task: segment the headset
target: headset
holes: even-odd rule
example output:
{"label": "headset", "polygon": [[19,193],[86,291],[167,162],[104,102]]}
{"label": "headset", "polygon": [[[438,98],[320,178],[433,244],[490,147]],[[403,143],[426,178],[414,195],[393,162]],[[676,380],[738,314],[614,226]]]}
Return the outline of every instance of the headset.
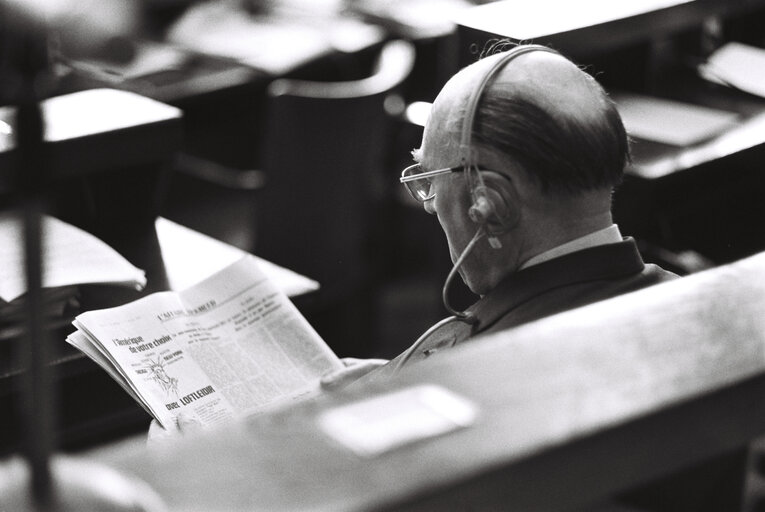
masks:
{"label": "headset", "polygon": [[501,243],[496,236],[510,229],[517,219],[509,205],[499,192],[486,185],[478,167],[472,142],[473,130],[479,102],[486,88],[492,79],[512,60],[524,54],[534,51],[543,51],[559,55],[557,51],[541,45],[522,45],[514,48],[505,53],[493,63],[491,67],[484,75],[478,85],[472,92],[467,102],[462,128],[460,145],[461,163],[468,181],[472,203],[468,211],[470,219],[481,226],[483,231],[487,236],[491,247],[497,249],[501,248]]}
{"label": "headset", "polygon": [[471,220],[479,225],[479,229],[464,249],[452,268],[444,284],[442,291],[442,298],[445,308],[456,317],[472,323],[476,320],[469,313],[456,311],[448,304],[448,287],[462,264],[481,238],[486,236],[491,247],[498,250],[503,246],[497,236],[509,230],[516,224],[518,218],[514,210],[498,191],[486,185],[480,171],[472,142],[472,135],[479,101],[491,80],[512,60],[524,54],[536,51],[541,51],[561,55],[555,50],[541,45],[531,44],[514,47],[497,58],[468,98],[462,127],[460,145],[461,163],[468,182],[472,203],[468,210],[468,214]]}

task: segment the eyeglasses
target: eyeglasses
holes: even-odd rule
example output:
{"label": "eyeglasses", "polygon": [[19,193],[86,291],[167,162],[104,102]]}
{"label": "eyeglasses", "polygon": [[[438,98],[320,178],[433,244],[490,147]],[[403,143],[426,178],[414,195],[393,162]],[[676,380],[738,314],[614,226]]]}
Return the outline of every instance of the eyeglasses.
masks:
{"label": "eyeglasses", "polygon": [[458,172],[463,170],[462,166],[441,169],[430,171],[423,171],[421,165],[418,163],[405,168],[401,173],[400,182],[405,185],[407,189],[414,199],[420,202],[424,202],[436,196],[432,191],[432,178],[436,176],[453,172]]}

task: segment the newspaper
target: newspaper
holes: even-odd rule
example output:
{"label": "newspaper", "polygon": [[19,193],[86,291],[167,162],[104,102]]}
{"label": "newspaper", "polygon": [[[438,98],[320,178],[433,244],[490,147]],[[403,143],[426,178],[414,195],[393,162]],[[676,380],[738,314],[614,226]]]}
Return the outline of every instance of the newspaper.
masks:
{"label": "newspaper", "polygon": [[302,316],[286,296],[261,271],[254,256],[246,256],[207,279],[180,292],[159,292],[119,307],[82,313],[73,321],[78,330],[67,338],[68,342],[86,354],[104,369],[165,428],[171,424],[180,410],[204,426],[211,426],[258,412],[286,400],[298,399],[317,391],[320,375],[342,367],[342,363]]}

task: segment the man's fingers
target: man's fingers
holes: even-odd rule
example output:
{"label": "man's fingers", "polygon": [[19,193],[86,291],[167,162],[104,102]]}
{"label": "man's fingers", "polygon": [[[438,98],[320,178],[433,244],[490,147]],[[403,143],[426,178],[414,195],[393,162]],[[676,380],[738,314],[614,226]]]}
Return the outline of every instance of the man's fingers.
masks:
{"label": "man's fingers", "polygon": [[188,413],[181,412],[175,418],[178,429],[181,433],[188,433],[201,429],[201,423],[195,418],[187,414]]}
{"label": "man's fingers", "polygon": [[156,420],[152,420],[150,424],[147,436],[147,445],[154,446],[166,443],[170,440],[177,436],[178,432],[172,425],[171,429],[164,429]]}
{"label": "man's fingers", "polygon": [[323,376],[320,382],[322,389],[327,390],[333,390],[344,386],[354,381],[375,369],[389,362],[383,359],[364,359],[346,358],[341,361],[347,366],[343,369],[332,372]]}
{"label": "man's fingers", "polygon": [[375,368],[384,365],[389,361],[387,359],[373,358],[360,359],[360,358],[347,357],[341,359],[341,362],[348,368],[364,367],[371,368]]}
{"label": "man's fingers", "polygon": [[181,412],[168,424],[168,428],[163,428],[156,420],[152,420],[149,427],[147,438],[147,445],[154,446],[167,443],[179,439],[184,435],[201,430],[202,426],[197,419],[186,413]]}

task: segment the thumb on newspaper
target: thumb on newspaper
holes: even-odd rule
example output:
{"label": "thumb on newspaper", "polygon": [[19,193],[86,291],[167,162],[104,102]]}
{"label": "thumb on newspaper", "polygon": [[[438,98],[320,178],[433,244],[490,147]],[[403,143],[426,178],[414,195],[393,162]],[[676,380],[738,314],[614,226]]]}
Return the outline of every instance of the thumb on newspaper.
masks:
{"label": "thumb on newspaper", "polygon": [[152,420],[148,430],[147,444],[151,446],[156,444],[165,443],[180,438],[183,434],[187,434],[201,428],[199,421],[186,413],[182,412],[174,417],[173,421],[169,424],[167,428],[163,428],[156,420]]}
{"label": "thumb on newspaper", "polygon": [[176,415],[175,420],[176,425],[179,431],[184,434],[198,430],[201,428],[201,423],[197,419],[185,412],[181,412]]}

